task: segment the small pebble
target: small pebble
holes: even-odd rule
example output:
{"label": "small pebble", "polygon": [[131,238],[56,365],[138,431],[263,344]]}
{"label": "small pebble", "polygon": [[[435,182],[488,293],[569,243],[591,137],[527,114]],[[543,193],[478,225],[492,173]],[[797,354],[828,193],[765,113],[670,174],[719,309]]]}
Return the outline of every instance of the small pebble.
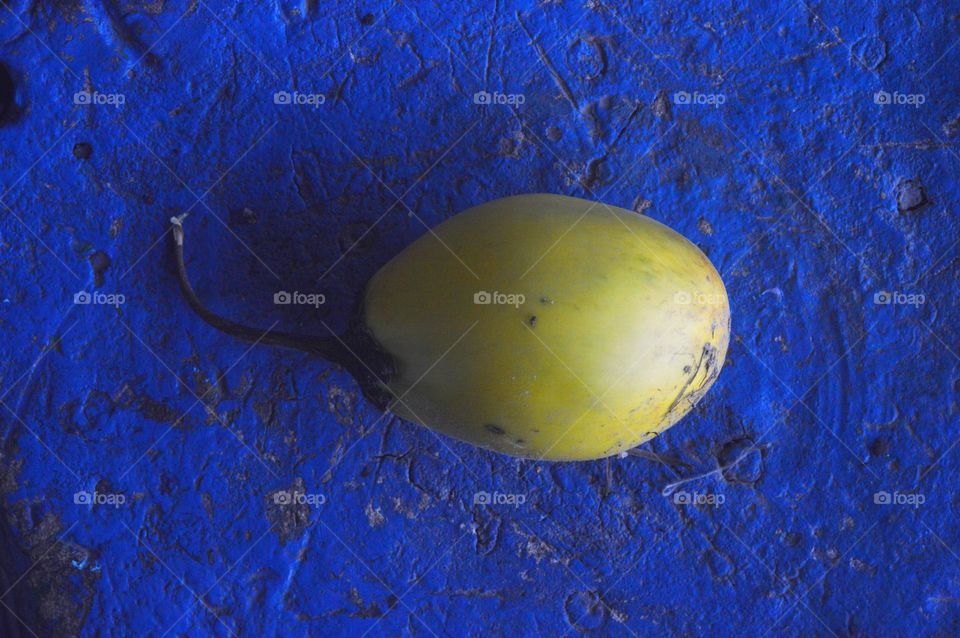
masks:
{"label": "small pebble", "polygon": [[926,194],[923,186],[919,180],[904,180],[897,185],[896,192],[898,210],[902,213],[917,209],[924,205],[927,201]]}

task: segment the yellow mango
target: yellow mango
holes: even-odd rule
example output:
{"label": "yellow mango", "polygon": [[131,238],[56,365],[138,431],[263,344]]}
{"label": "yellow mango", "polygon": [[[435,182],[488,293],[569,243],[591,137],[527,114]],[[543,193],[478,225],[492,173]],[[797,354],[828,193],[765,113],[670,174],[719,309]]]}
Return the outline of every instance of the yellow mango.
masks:
{"label": "yellow mango", "polygon": [[700,400],[715,381],[724,362],[729,340],[730,314],[726,291],[717,270],[695,245],[663,224],[625,209],[560,195],[534,194],[497,199],[462,212],[422,236],[382,268],[368,283],[363,303],[363,324],[380,348],[392,357],[395,370],[385,382],[394,399],[391,409],[400,416],[457,439],[514,456],[552,460],[586,460],[615,455],[643,443],[673,425]]}

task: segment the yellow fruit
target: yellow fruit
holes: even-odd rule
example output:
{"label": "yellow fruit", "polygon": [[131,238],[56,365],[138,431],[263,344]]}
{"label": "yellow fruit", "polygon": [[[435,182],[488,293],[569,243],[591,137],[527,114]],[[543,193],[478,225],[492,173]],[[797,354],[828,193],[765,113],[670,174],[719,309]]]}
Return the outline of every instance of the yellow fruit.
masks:
{"label": "yellow fruit", "polygon": [[495,200],[460,213],[424,235],[387,264],[368,283],[364,301],[364,323],[371,336],[393,359],[396,371],[385,384],[398,399],[391,407],[396,414],[454,438],[511,455],[552,460],[596,459],[626,451],[672,426],[700,400],[717,378],[728,348],[730,317],[726,291],[717,270],[696,246],[664,225],[627,210],[570,197],[538,193]]}

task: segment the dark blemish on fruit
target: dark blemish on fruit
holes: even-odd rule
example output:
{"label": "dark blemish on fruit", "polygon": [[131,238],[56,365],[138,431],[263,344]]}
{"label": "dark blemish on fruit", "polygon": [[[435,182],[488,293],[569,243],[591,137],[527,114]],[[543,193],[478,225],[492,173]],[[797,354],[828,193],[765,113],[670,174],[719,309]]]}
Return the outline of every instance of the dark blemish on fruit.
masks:
{"label": "dark blemish on fruit", "polygon": [[529,317],[528,322],[531,328],[536,327],[537,321],[537,315],[533,315]]}
{"label": "dark blemish on fruit", "polygon": [[85,160],[89,159],[92,154],[92,144],[85,142],[78,142],[73,148],[73,154],[76,159]]}
{"label": "dark blemish on fruit", "polygon": [[516,439],[515,442],[516,444],[521,446],[525,445],[526,441],[523,439]]}
{"label": "dark blemish on fruit", "polygon": [[487,431],[497,435],[505,435],[505,430],[501,427],[494,424],[485,424],[484,427]]}
{"label": "dark blemish on fruit", "polygon": [[541,432],[540,431],[539,429],[533,428],[532,427],[531,431],[537,433]]}
{"label": "dark blemish on fruit", "polygon": [[685,374],[689,374],[692,370],[692,367],[690,366],[685,366],[683,369],[683,373]]}
{"label": "dark blemish on fruit", "polygon": [[[690,375],[680,389],[676,397],[664,415],[664,419],[668,418],[682,402],[686,401],[687,409],[692,408],[704,395],[713,383],[719,373],[719,368],[715,367],[717,351],[711,343],[705,343],[696,366],[691,368]],[[694,380],[700,375],[701,370],[704,370],[699,384],[693,385]]]}
{"label": "dark blemish on fruit", "polygon": [[542,296],[540,299],[541,304],[550,305],[554,304],[555,302],[550,298],[546,296]]}

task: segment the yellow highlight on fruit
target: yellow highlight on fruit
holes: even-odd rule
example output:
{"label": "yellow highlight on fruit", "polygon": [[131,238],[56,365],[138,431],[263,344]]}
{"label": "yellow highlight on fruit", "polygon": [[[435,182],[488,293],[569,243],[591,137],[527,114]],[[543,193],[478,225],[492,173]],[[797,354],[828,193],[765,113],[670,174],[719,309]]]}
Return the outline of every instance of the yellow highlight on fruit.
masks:
{"label": "yellow highlight on fruit", "polygon": [[422,236],[386,265],[367,284],[362,317],[367,330],[394,362],[395,374],[385,383],[396,399],[391,407],[398,415],[455,438],[513,456],[552,460],[587,460],[618,454],[646,441],[673,425],[703,397],[719,375],[729,345],[730,315],[727,294],[717,270],[695,245],[661,223],[624,209],[565,196],[536,194],[498,199],[464,211]]}

